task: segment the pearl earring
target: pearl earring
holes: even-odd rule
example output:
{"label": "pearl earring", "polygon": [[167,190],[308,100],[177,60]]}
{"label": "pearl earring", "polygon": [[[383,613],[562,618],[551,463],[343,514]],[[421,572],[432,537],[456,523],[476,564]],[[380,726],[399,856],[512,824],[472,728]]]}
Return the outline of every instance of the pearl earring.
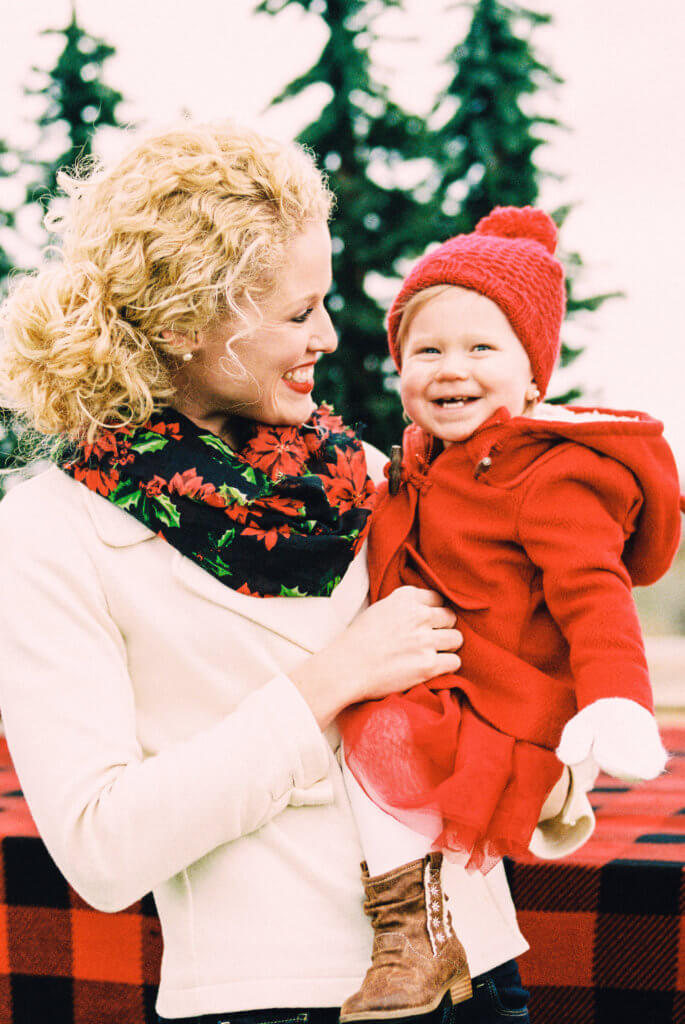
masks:
{"label": "pearl earring", "polygon": [[187,362],[191,361],[193,357],[193,353],[191,352],[185,352],[182,357],[182,361],[187,363]]}

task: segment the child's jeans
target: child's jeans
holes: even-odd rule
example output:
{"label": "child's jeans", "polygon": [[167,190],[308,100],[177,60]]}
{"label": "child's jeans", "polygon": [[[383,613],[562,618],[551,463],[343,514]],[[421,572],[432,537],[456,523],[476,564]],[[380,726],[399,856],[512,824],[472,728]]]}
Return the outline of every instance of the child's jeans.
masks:
{"label": "child's jeans", "polygon": [[472,979],[474,994],[472,999],[451,1008],[443,1008],[441,1019],[434,1024],[499,1024],[507,1020],[514,1024],[529,1024],[530,1020],[527,1008],[529,994],[522,986],[516,961],[511,960],[484,974]]}
{"label": "child's jeans", "polygon": [[[472,999],[453,1007],[447,1005],[431,1014],[414,1019],[419,1024],[502,1024],[506,1021],[516,1024],[529,1024],[530,1020],[527,1009],[528,992],[522,987],[516,962],[511,960],[488,972],[473,979],[474,995]],[[335,1008],[318,1008],[310,1009],[296,1008],[292,1009],[270,1009],[210,1015],[169,1020],[158,1018],[159,1024],[338,1024],[339,1009]],[[399,1020],[392,1024],[402,1024]]]}

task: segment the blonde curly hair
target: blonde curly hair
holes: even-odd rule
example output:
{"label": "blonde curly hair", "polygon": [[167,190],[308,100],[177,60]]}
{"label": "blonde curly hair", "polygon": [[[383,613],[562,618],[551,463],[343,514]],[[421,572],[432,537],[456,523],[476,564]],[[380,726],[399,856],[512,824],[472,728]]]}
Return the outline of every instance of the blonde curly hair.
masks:
{"label": "blonde curly hair", "polygon": [[161,337],[164,330],[188,335],[227,315],[236,321],[235,337],[245,328],[247,309],[254,310],[273,287],[288,244],[311,220],[328,220],[333,197],[310,155],[297,145],[281,143],[229,122],[183,126],[139,141],[114,167],[96,167],[86,174],[61,172],[58,183],[68,198],[63,212],[45,218],[49,229],[63,237],[59,259],[15,283],[1,310],[0,391],[5,406],[15,410],[40,434],[92,441],[105,426],[139,425],[173,396],[172,377],[179,358],[178,345]]}

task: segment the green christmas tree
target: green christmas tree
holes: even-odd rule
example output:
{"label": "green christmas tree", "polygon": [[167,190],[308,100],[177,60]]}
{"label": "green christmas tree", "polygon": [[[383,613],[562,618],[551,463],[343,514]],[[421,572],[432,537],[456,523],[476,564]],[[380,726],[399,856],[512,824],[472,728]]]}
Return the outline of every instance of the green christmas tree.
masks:
{"label": "green christmas tree", "polygon": [[256,11],[276,15],[293,3],[322,18],[329,31],[328,40],[313,67],[290,83],[273,102],[279,103],[321,82],[330,88],[330,97],[318,117],[299,134],[299,141],[312,149],[327,173],[338,201],[332,222],[334,287],[328,302],[341,342],[337,353],[323,360],[317,371],[317,394],[335,404],[350,422],[361,421],[368,425],[365,436],[386,451],[399,438],[402,426],[399,405],[392,382],[395,376],[387,354],[383,306],[368,288],[374,274],[389,278],[399,258],[418,255],[434,237],[427,213],[426,196],[421,197],[420,182],[412,188],[401,183],[401,171],[409,160],[426,156],[425,121],[402,110],[373,76],[369,51],[375,39],[373,23],[383,11],[400,5],[396,0],[366,3],[361,0],[262,0]]}
{"label": "green christmas tree", "polygon": [[[48,29],[43,33],[63,37],[64,43],[53,67],[47,70],[33,69],[45,77],[45,84],[36,89],[26,89],[27,94],[42,96],[46,107],[36,122],[45,136],[55,124],[66,128],[68,147],[49,159],[38,160],[22,153],[23,164],[38,172],[27,188],[25,207],[39,205],[42,214],[57,190],[57,174],[60,168],[69,167],[92,154],[94,134],[102,127],[121,127],[116,118],[116,108],[123,96],[102,81],[102,65],[116,52],[112,46],[85,31],[77,21],[76,8],[72,7],[71,19],[64,29]],[[21,429],[6,410],[0,409],[0,469],[23,464],[23,458],[31,449],[31,435]],[[0,285],[13,266],[7,254],[0,248]],[[0,214],[0,224],[16,230],[15,215],[14,211]],[[0,149],[0,176],[3,172],[3,155],[10,151]],[[0,496],[3,492],[3,481],[0,476]]]}
{"label": "green christmas tree", "polygon": [[46,102],[45,110],[36,123],[45,132],[57,124],[66,128],[68,146],[49,160],[32,161],[39,171],[39,178],[29,186],[27,200],[45,205],[57,190],[56,176],[60,168],[72,167],[76,163],[91,156],[94,133],[101,127],[121,127],[116,117],[116,108],[123,98],[121,93],[107,85],[102,78],[103,65],[115,53],[115,49],[103,40],[88,33],[78,23],[76,9],[72,7],[71,20],[64,29],[45,29],[42,35],[55,35],[63,38],[64,44],[53,67],[46,71],[37,68],[33,70],[47,77],[45,83],[41,88],[26,90],[28,94],[42,96]]}
{"label": "green christmas tree", "polygon": [[452,49],[446,60],[453,74],[438,100],[438,118],[445,109],[452,111],[435,134],[435,154],[442,175],[437,195],[444,218],[440,226],[455,233],[469,230],[496,205],[528,205],[534,202],[538,194],[540,172],[534,160],[536,151],[546,140],[537,130],[539,126],[557,126],[558,120],[526,112],[521,104],[523,98],[562,80],[538,60],[527,36],[531,29],[551,21],[549,16],[496,0],[477,0],[466,38]]}
{"label": "green christmas tree", "polygon": [[[439,169],[439,183],[435,197],[435,227],[438,238],[472,230],[480,218],[488,214],[496,205],[528,205],[536,202],[544,172],[535,161],[538,148],[546,142],[548,129],[560,126],[558,120],[531,112],[525,98],[561,83],[560,76],[539,60],[530,39],[536,28],[550,23],[552,17],[503,0],[468,0],[473,13],[465,39],[451,50],[446,61],[454,73],[437,101],[434,117],[439,125],[432,136],[434,158]],[[579,253],[565,252],[562,245],[559,250],[567,271],[567,314],[596,310],[605,301],[622,293],[614,291],[583,298],[576,296],[576,281],[584,266]],[[566,366],[583,351],[562,344],[561,365]],[[552,214],[560,229],[572,208],[566,205]],[[556,401],[569,401],[581,394],[576,387],[557,397]]]}

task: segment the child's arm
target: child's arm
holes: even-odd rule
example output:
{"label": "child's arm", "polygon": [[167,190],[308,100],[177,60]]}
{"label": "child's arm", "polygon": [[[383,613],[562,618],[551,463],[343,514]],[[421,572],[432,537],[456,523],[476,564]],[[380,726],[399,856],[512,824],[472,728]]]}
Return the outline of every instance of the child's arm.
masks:
{"label": "child's arm", "polygon": [[591,750],[600,766],[611,773],[629,777],[652,777],[663,770],[666,758],[652,712],[652,696],[640,627],[631,592],[631,579],[622,559],[625,542],[633,529],[642,504],[642,495],[635,477],[618,462],[577,445],[562,450],[535,471],[523,497],[518,521],[519,539],[534,564],[541,569],[545,602],[569,644],[579,714],[567,725],[558,754],[567,764],[580,762]]}

